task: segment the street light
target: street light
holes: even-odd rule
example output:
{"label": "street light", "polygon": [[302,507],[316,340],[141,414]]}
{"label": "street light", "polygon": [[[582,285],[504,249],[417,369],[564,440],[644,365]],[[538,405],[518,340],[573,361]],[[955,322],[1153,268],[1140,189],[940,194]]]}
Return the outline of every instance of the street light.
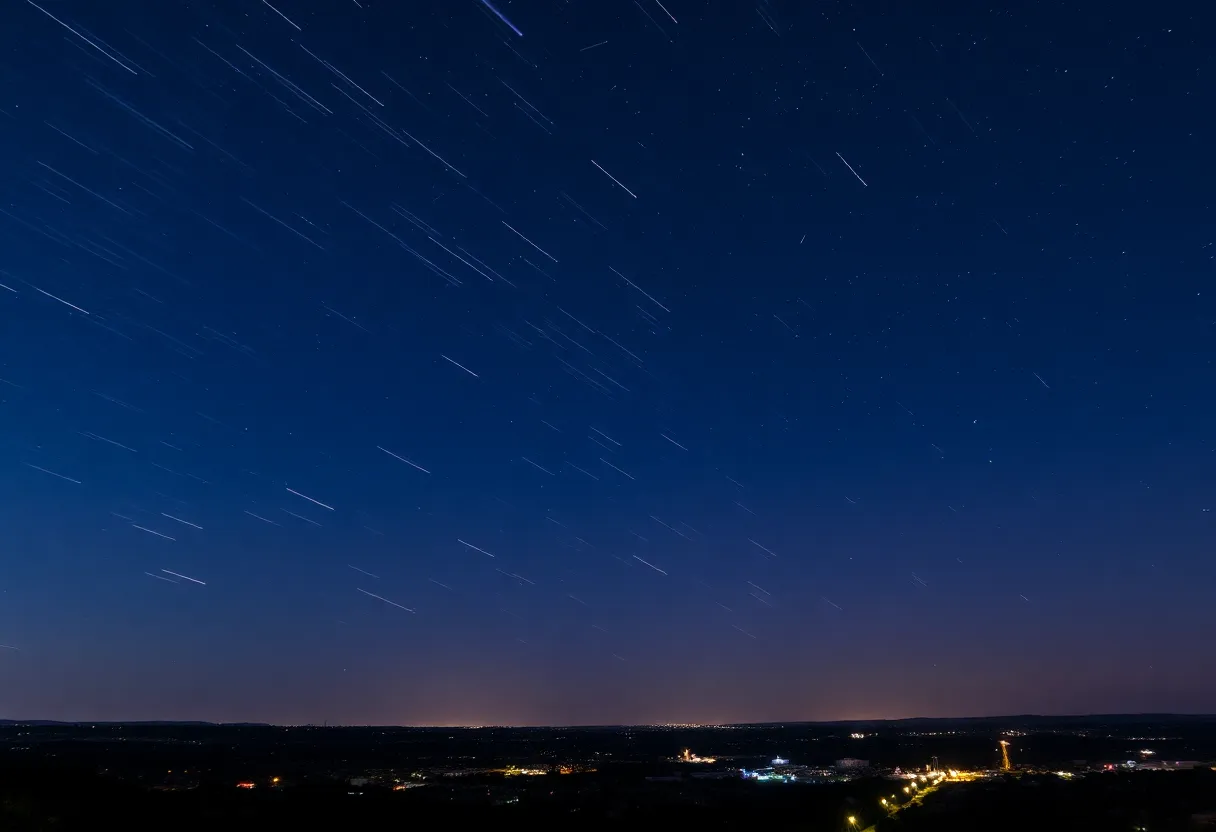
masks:
{"label": "street light", "polygon": [[855,816],[848,816],[847,821],[852,826],[856,826],[857,822]]}

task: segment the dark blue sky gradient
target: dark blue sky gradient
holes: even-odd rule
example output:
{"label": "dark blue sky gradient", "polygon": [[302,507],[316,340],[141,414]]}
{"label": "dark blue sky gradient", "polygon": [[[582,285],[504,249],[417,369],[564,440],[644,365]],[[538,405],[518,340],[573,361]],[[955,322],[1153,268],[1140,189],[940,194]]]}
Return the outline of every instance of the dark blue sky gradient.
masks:
{"label": "dark blue sky gradient", "polygon": [[936,4],[932,12],[886,4],[696,3],[623,3],[496,3],[522,38],[475,1],[227,0],[187,5],[13,0],[0,48],[0,702],[0,717],[430,724],[800,720],[1002,713],[1215,710],[1213,406],[1213,53],[1198,41],[1198,21],[1144,5]]}

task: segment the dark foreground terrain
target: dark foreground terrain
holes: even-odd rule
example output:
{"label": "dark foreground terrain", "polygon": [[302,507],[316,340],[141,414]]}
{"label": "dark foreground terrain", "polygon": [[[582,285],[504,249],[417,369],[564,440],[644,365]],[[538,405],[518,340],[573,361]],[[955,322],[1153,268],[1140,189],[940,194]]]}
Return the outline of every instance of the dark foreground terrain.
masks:
{"label": "dark foreground terrain", "polygon": [[207,786],[180,792],[152,791],[95,777],[55,783],[39,777],[46,772],[1,772],[0,829],[10,832],[111,828],[129,830],[382,829],[387,824],[469,828],[572,829],[636,829],[640,828],[860,830],[862,821],[875,832],[1003,832],[1009,830],[1076,830],[1180,832],[1202,828],[1193,818],[1216,807],[1216,771],[1193,772],[1096,774],[1068,781],[1022,776],[1000,782],[946,784],[922,803],[886,817],[874,808],[888,784],[872,780],[815,787],[782,788],[738,781],[710,789],[703,784],[653,783],[647,789],[624,783],[591,782],[592,775],[580,775],[566,788],[550,790],[547,783],[535,783],[503,801],[475,787],[444,787],[396,792],[376,788],[352,794],[344,786],[299,786],[261,792]]}
{"label": "dark foreground terrain", "polygon": [[[381,829],[388,825],[447,825],[464,829],[486,824],[525,829],[805,829],[829,832],[1077,830],[1177,832],[1206,828],[1204,814],[1216,812],[1216,720],[1172,717],[1109,717],[1066,720],[1023,717],[1004,720],[914,721],[860,724],[552,729],[339,729],[198,725],[85,725],[0,723],[0,832],[101,829],[148,830]],[[1007,741],[1011,760],[1006,769],[998,742]]]}
{"label": "dark foreground terrain", "polygon": [[1019,775],[976,782],[946,785],[920,806],[907,808],[878,823],[875,832],[1012,832],[1016,830],[1122,832],[1185,832],[1204,829],[1216,830],[1216,771],[1204,769],[1182,772],[1138,772],[1096,773],[1067,780],[1052,776]]}

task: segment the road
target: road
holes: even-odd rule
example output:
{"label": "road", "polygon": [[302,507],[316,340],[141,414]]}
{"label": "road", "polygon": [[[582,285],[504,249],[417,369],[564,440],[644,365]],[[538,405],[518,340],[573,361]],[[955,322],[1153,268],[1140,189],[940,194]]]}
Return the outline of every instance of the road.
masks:
{"label": "road", "polygon": [[[892,803],[890,808],[887,811],[887,817],[894,816],[907,807],[918,805],[928,796],[938,790],[942,784],[949,781],[943,780],[940,782],[920,788],[912,795],[910,799],[902,803]],[[864,828],[861,832],[875,832],[877,822]]]}

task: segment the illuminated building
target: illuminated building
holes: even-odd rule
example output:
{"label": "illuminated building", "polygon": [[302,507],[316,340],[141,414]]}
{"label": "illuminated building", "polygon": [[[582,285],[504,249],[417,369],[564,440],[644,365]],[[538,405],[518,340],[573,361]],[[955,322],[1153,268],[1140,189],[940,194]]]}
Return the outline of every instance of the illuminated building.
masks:
{"label": "illuminated building", "polygon": [[711,764],[716,762],[716,758],[708,757],[701,757],[693,753],[686,747],[676,759],[676,762],[692,764]]}
{"label": "illuminated building", "polygon": [[506,776],[541,776],[549,774],[549,768],[520,768],[513,766],[509,766],[501,772]]}
{"label": "illuminated building", "polygon": [[740,774],[745,779],[761,782],[800,783],[805,784],[832,782],[839,779],[834,771],[820,768],[813,768],[801,765],[791,765],[788,759],[778,757],[772,761],[772,766],[755,770],[741,769]]}
{"label": "illuminated building", "polygon": [[745,769],[741,771],[742,776],[746,779],[754,780],[760,782],[781,782],[786,783],[794,781],[794,776],[788,773],[775,771],[771,768],[750,771]]}

